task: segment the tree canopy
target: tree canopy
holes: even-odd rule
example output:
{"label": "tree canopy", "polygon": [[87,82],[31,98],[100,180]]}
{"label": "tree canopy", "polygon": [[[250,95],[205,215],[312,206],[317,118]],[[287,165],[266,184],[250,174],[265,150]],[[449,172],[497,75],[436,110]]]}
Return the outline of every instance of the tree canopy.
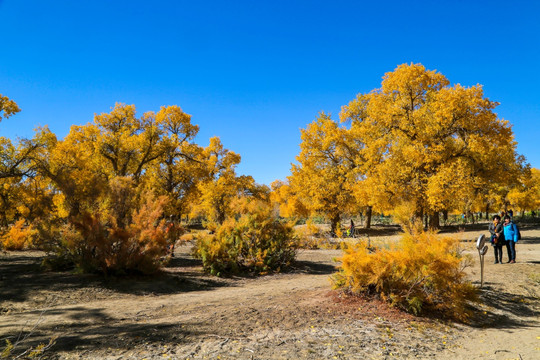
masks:
{"label": "tree canopy", "polygon": [[420,64],[403,64],[385,75],[380,88],[358,96],[343,108],[340,114],[341,126],[324,113],[301,133],[302,142],[297,164],[293,164],[289,182],[295,196],[299,196],[309,209],[324,213],[335,223],[341,214],[349,212],[352,207],[374,206],[380,211],[393,211],[397,208],[406,208],[412,217],[418,219],[429,214],[433,228],[438,226],[439,211],[472,209],[473,199],[482,198],[487,202],[502,185],[510,189],[516,186],[528,167],[523,157],[518,155],[511,125],[508,121],[498,118],[494,110],[498,104],[486,98],[480,85],[465,87],[459,84],[451,86],[449,80],[438,72],[429,70]]}

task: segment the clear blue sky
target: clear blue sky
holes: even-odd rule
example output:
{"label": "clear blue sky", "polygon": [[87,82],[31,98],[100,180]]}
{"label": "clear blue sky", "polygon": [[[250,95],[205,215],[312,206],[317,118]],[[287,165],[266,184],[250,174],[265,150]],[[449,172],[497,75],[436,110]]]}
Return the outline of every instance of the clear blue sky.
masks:
{"label": "clear blue sky", "polygon": [[201,129],[196,141],[206,147],[211,136],[220,136],[224,145],[243,156],[238,172],[251,175],[261,184],[286,177],[299,150],[300,131],[323,110],[337,117],[339,110],[359,93],[364,93],[380,86],[381,77],[401,63],[421,63],[444,74],[452,84],[483,85],[486,96],[502,104],[495,111],[513,124],[519,151],[535,167],[540,168],[540,87],[540,1],[279,1],[225,1],[0,0],[0,92],[16,101],[23,112],[0,123],[0,135],[12,138],[32,136],[35,126],[46,125],[63,138],[72,124],[83,124],[92,121],[94,113],[108,112],[115,102],[135,104],[139,113],[159,109],[161,105],[179,105]]}

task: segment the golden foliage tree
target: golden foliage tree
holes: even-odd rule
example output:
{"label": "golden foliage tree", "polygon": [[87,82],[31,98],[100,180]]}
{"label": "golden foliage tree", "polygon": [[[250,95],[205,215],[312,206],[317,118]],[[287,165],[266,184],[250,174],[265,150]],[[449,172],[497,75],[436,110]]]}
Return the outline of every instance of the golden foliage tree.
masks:
{"label": "golden foliage tree", "polygon": [[[53,246],[61,256],[72,258],[80,269],[108,272],[135,271],[150,272],[157,270],[159,259],[166,251],[164,232],[165,224],[159,221],[168,202],[159,197],[155,199],[155,209],[147,210],[147,198],[156,192],[151,185],[149,191],[143,178],[151,178],[153,163],[159,163],[170,149],[170,141],[175,135],[167,131],[174,127],[185,129],[188,125],[180,119],[175,126],[172,120],[163,119],[167,116],[181,115],[179,108],[163,108],[157,117],[150,111],[137,118],[134,105],[117,104],[109,114],[96,115],[93,123],[82,126],[73,126],[64,140],[60,141],[46,129],[42,129],[37,135],[48,147],[35,158],[41,172],[50,179],[55,188],[62,194],[58,208],[57,215],[67,215],[67,219],[61,220],[59,224],[69,221],[71,227],[48,228]],[[141,217],[141,212],[154,219],[149,222]]]}
{"label": "golden foliage tree", "polygon": [[1,122],[2,118],[7,118],[13,115],[18,112],[20,112],[20,109],[16,103],[12,100],[7,97],[0,94],[0,120]]}
{"label": "golden foliage tree", "polygon": [[213,226],[222,224],[226,218],[231,216],[233,212],[231,204],[234,199],[245,194],[264,194],[265,191],[259,187],[251,176],[237,176],[235,169],[240,162],[240,155],[224,148],[219,138],[215,137],[210,139],[210,143],[208,147],[204,149],[203,156],[205,169],[204,178],[198,185],[199,200],[193,208],[192,215],[205,217],[209,223],[213,223]]}
{"label": "golden foliage tree", "polygon": [[540,208],[540,170],[533,167],[530,171],[526,171],[520,178],[519,184],[509,191],[507,195],[507,200],[510,206],[516,210],[520,210],[523,215],[526,210],[536,210]]}
{"label": "golden foliage tree", "polygon": [[426,70],[421,64],[403,64],[384,76],[381,87],[367,94],[361,94],[341,110],[341,121],[351,121],[352,136],[363,141],[364,147],[361,152],[369,189],[379,200],[379,206],[390,209],[401,203],[410,203],[415,217],[419,218],[424,214],[431,214],[431,226],[438,226],[439,212],[457,207],[468,199],[472,197],[490,181],[500,183],[507,182],[519,167],[515,150],[516,146],[510,124],[505,120],[499,119],[493,110],[498,104],[485,98],[480,85],[466,87],[459,85],[450,86],[449,81],[439,72]]}
{"label": "golden foliage tree", "polygon": [[[353,192],[354,184],[361,179],[358,170],[359,152],[357,140],[350,138],[347,130],[332,119],[327,114],[321,113],[319,117],[305,129],[301,130],[300,154],[296,158],[298,164],[293,164],[289,179],[290,193],[294,194],[295,200],[290,201],[292,206],[300,210],[304,207],[312,214],[321,214],[329,218],[331,225],[331,231],[335,232],[342,214],[349,212],[358,207]],[[304,206],[294,205],[296,203]]]}
{"label": "golden foliage tree", "polygon": [[[42,150],[44,145],[38,138],[30,139],[22,139],[15,144],[8,138],[0,137],[0,227],[4,227],[22,217],[32,221],[38,215],[45,211],[48,206],[47,197],[51,194],[43,182],[44,179],[37,176],[36,169],[33,159],[36,153]],[[16,103],[12,100],[0,94],[0,119],[9,117],[20,111]]]}
{"label": "golden foliage tree", "polygon": [[[137,118],[134,105],[117,104],[110,113],[96,115],[93,123],[82,126],[73,126],[70,132],[63,141],[57,141],[56,137],[45,128],[40,136],[46,140],[48,150],[39,160],[42,170],[65,195],[71,215],[76,215],[83,211],[95,209],[101,200],[100,196],[109,194],[109,187],[119,179],[129,179],[135,198],[146,187],[159,194],[168,196],[173,208],[181,212],[181,203],[185,195],[194,185],[194,180],[201,176],[195,166],[202,150],[192,141],[198,130],[197,126],[191,124],[190,117],[177,106],[162,107],[158,113],[148,112]],[[130,221],[128,212],[123,211],[118,214],[120,221]],[[132,201],[128,197],[119,198],[119,202]],[[123,204],[124,208],[129,208],[129,204]],[[117,203],[118,209],[123,208]]]}
{"label": "golden foliage tree", "polygon": [[[175,225],[164,220],[178,218],[189,212],[203,216],[213,228],[217,228],[226,221],[245,215],[241,209],[248,208],[246,202],[258,201],[268,207],[270,190],[266,186],[256,184],[251,176],[238,176],[234,169],[240,161],[239,155],[224,148],[218,137],[212,138],[208,147],[204,148],[193,142],[199,128],[191,123],[191,117],[178,106],[164,106],[157,113],[147,112],[138,117],[134,105],[116,104],[109,113],[95,114],[93,122],[80,126],[72,126],[68,135],[61,141],[46,127],[38,129],[34,138],[14,146],[9,139],[1,138],[2,146],[0,153],[0,224],[5,226],[21,217],[26,220],[36,220],[43,247],[57,255],[47,260],[48,264],[59,267],[74,265],[82,271],[99,271],[104,273],[153,272],[159,268],[168,244],[175,241],[179,231],[170,231]],[[252,254],[259,271],[275,267],[272,259],[266,259],[267,253],[273,258],[275,254],[263,245]],[[10,248],[26,246],[26,223],[22,220],[9,233],[17,235],[17,244],[1,241]],[[19,110],[16,104],[0,95],[0,114],[7,118]],[[249,229],[262,232],[270,237],[263,241],[272,243],[272,229],[278,229],[279,223],[257,230],[257,223]],[[263,213],[254,210],[259,221]],[[284,228],[284,233],[289,234],[293,229]],[[257,235],[252,235],[250,241],[256,241]]]}
{"label": "golden foliage tree", "polygon": [[0,137],[0,179],[9,178],[18,178],[20,179],[26,176],[32,176],[35,172],[35,168],[32,159],[35,153],[39,151],[44,145],[37,139],[22,139],[17,144],[13,144],[11,140],[4,137]]}
{"label": "golden foliage tree", "polygon": [[305,217],[309,216],[310,213],[299,197],[294,191],[288,181],[275,180],[271,185],[270,201],[276,209],[280,216],[287,218],[292,218],[298,216]]}
{"label": "golden foliage tree", "polygon": [[197,184],[203,179],[205,172],[205,166],[204,149],[193,142],[199,130],[199,126],[191,124],[191,116],[183,112],[179,106],[163,106],[156,115],[156,123],[162,131],[160,146],[162,154],[149,168],[146,186],[153,189],[159,194],[166,195],[170,200],[165,214],[179,217],[188,213],[192,202],[196,201],[197,195]]}

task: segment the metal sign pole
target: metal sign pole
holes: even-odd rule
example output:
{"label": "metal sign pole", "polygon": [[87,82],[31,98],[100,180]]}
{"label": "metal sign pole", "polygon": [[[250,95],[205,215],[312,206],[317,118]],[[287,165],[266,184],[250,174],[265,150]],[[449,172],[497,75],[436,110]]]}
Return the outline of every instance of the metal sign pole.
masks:
{"label": "metal sign pole", "polygon": [[478,250],[480,258],[481,270],[481,289],[483,286],[484,264],[484,257],[488,250],[488,246],[485,242],[485,235],[481,234],[483,235],[480,235],[478,239],[477,238],[476,246]]}

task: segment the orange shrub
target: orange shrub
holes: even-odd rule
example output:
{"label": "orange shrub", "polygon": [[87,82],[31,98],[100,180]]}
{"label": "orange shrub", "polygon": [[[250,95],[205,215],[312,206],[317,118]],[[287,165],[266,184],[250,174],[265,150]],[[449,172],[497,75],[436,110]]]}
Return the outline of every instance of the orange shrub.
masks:
{"label": "orange shrub", "polygon": [[132,213],[130,225],[124,226],[117,224],[115,217],[110,214],[106,217],[99,212],[92,214],[87,213],[72,219],[71,224],[62,226],[58,229],[49,230],[49,242],[53,246],[49,249],[56,253],[56,257],[47,261],[52,266],[57,264],[63,267],[70,263],[82,272],[99,272],[118,275],[129,273],[138,273],[149,274],[158,271],[165,260],[168,244],[176,239],[171,239],[172,232],[167,231],[166,221],[162,219],[163,209],[167,200],[165,196],[157,199],[148,195],[145,203],[137,210]]}
{"label": "orange shrub", "polygon": [[253,201],[250,205],[238,219],[230,218],[217,228],[215,234],[203,236],[198,239],[194,255],[202,259],[204,268],[211,273],[218,276],[228,273],[251,272],[258,274],[263,274],[274,271],[279,271],[289,265],[296,257],[297,241],[292,225],[280,222],[272,213],[272,209],[263,202]]}
{"label": "orange shrub", "polygon": [[470,282],[465,281],[464,265],[468,262],[460,254],[458,239],[447,238],[439,239],[434,233],[420,233],[415,235],[405,234],[399,243],[387,249],[380,248],[372,252],[364,245],[346,249],[339,272],[334,275],[335,286],[355,294],[375,295],[395,306],[416,314],[420,314],[432,311],[436,311],[450,318],[466,320],[470,314],[467,308],[467,302],[477,300],[476,290]]}
{"label": "orange shrub", "polygon": [[6,234],[3,235],[0,239],[2,247],[7,250],[22,250],[29,247],[33,245],[34,240],[36,233],[32,226],[25,226],[25,219],[20,219],[15,224],[10,227]]}

